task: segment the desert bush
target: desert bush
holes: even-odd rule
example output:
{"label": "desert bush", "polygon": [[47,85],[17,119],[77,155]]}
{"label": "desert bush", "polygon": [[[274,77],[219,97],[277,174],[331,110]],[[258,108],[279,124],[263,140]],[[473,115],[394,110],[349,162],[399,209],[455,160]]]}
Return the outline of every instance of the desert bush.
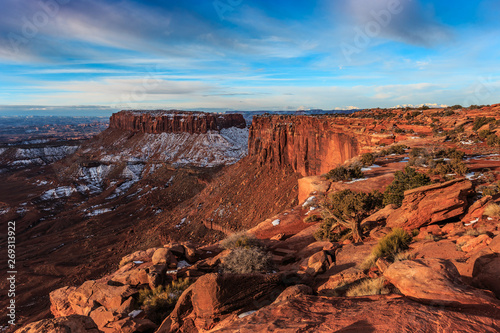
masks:
{"label": "desert bush", "polygon": [[478,132],[478,134],[479,138],[483,140],[487,138],[488,136],[492,134],[492,133],[489,129],[485,129]]}
{"label": "desert bush", "polygon": [[486,141],[487,145],[492,147],[496,146],[500,146],[500,137],[495,134],[491,134],[487,136]]}
{"label": "desert bush", "polygon": [[492,203],[485,208],[483,214],[490,217],[500,217],[500,205]]}
{"label": "desert bush", "polygon": [[361,172],[361,167],[358,166],[350,167],[339,166],[331,170],[326,174],[326,178],[336,182],[337,181],[348,181],[353,179],[362,178],[364,177],[362,170]]}
{"label": "desert bush", "polygon": [[375,279],[366,279],[359,283],[354,286],[347,291],[346,296],[352,297],[361,296],[384,295],[389,293],[389,289],[385,288],[384,285],[385,279],[382,277]]}
{"label": "desert bush", "polygon": [[311,215],[307,216],[304,220],[305,223],[312,223],[322,220],[322,218],[318,215]]}
{"label": "desert bush", "polygon": [[154,289],[143,289],[139,291],[138,299],[138,303],[148,317],[148,318],[157,323],[160,323],[173,309],[178,299],[184,291],[189,287],[190,283],[188,279],[181,279],[177,281],[174,281],[166,287],[160,286]]}
{"label": "desert bush", "polygon": [[495,118],[491,117],[477,117],[474,122],[472,130],[476,131],[485,125],[491,122],[495,122]]}
{"label": "desert bush", "polygon": [[356,192],[349,190],[345,190],[333,193],[326,197],[322,204],[324,211],[324,221],[315,234],[315,239],[322,240],[338,241],[340,237],[351,237],[356,241],[361,241],[361,235],[360,222],[367,216],[382,206],[382,195],[379,191],[374,191],[370,193]]}
{"label": "desert bush", "polygon": [[485,196],[493,196],[499,193],[500,192],[497,186],[495,185],[491,185],[493,186],[486,186],[482,187],[482,195]]}
{"label": "desert bush", "polygon": [[366,166],[370,166],[374,164],[375,160],[375,158],[373,154],[371,153],[366,153],[361,156],[361,162],[366,168]]}
{"label": "desert bush", "polygon": [[454,105],[449,108],[452,110],[462,109],[463,107],[460,105]]}
{"label": "desert bush", "polygon": [[233,249],[229,255],[224,258],[223,271],[227,273],[244,274],[269,271],[272,267],[270,254],[262,249],[257,247],[238,247]]}
{"label": "desert bush", "polygon": [[388,148],[381,151],[380,150],[379,156],[385,156],[393,154],[399,155],[404,154],[406,149],[407,149],[407,146],[403,145],[395,144],[397,145],[392,145],[388,147]]}
{"label": "desert bush", "polygon": [[225,239],[221,242],[221,246],[226,249],[233,249],[243,247],[241,248],[256,247],[261,247],[263,246],[262,242],[253,235],[249,234],[245,232],[238,232],[232,234]]}
{"label": "desert bush", "polygon": [[453,174],[464,175],[468,173],[468,168],[465,164],[465,163],[460,160],[454,159],[455,160],[447,161],[441,160],[436,162],[436,166],[431,170],[430,171],[431,174],[444,176],[448,174]]}
{"label": "desert bush", "polygon": [[404,191],[420,187],[421,186],[429,185],[431,182],[429,177],[421,173],[416,172],[412,167],[406,166],[404,171],[397,171],[395,174],[395,178],[391,184],[387,187],[384,193],[384,197],[383,202],[384,205],[393,204],[400,206],[404,198]]}

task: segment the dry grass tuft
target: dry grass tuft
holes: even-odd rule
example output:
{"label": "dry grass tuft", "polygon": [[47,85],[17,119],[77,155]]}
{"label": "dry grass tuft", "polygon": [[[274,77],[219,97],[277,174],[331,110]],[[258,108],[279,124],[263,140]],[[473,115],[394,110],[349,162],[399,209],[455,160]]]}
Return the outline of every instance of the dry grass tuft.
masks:
{"label": "dry grass tuft", "polygon": [[375,279],[367,279],[356,285],[347,291],[346,296],[352,297],[359,296],[381,295],[388,294],[389,290],[386,288],[384,286],[385,279],[382,277]]}
{"label": "dry grass tuft", "polygon": [[491,217],[499,217],[500,215],[500,205],[492,203],[485,208],[483,215],[485,215]]}

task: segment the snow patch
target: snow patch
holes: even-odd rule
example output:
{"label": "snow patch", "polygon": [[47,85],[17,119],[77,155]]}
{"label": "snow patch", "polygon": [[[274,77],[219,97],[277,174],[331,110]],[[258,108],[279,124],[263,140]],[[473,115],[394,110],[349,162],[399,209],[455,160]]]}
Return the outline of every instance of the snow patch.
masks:
{"label": "snow patch", "polygon": [[277,220],[272,221],[272,225],[275,226],[276,226],[280,225],[280,221],[281,223],[280,219],[275,219]]}
{"label": "snow patch", "polygon": [[76,188],[68,186],[63,186],[53,189],[49,190],[45,192],[41,195],[41,199],[43,200],[47,200],[65,198],[70,196],[75,192],[77,191]]}
{"label": "snow patch", "polygon": [[256,312],[256,310],[252,310],[250,311],[249,311],[242,313],[239,315],[238,314],[238,318],[240,318],[240,319],[248,316]]}
{"label": "snow patch", "polygon": [[104,208],[102,209],[97,209],[87,214],[87,216],[97,216],[105,213],[110,212],[113,210],[109,208]]}
{"label": "snow patch", "polygon": [[316,196],[312,196],[307,199],[306,200],[302,205],[302,208],[306,208],[308,206],[313,204],[316,198]]}

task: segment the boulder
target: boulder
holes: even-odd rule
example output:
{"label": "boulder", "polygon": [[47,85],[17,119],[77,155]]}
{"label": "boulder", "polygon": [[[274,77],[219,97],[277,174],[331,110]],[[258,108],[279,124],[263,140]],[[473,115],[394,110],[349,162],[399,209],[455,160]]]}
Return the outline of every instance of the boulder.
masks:
{"label": "boulder", "polygon": [[50,307],[51,312],[55,318],[69,316],[76,313],[72,307],[68,300],[68,296],[76,290],[76,287],[69,287],[67,286],[62,288],[54,290],[49,294],[51,306]]}
{"label": "boulder", "polygon": [[333,259],[329,252],[329,251],[322,250],[309,257],[305,272],[313,276],[317,275],[317,274],[325,272],[333,263]]}
{"label": "boulder", "polygon": [[338,291],[335,289],[346,286],[351,285],[360,280],[364,279],[368,277],[363,271],[355,267],[350,267],[345,269],[339,273],[329,276],[326,282],[323,283],[317,287],[317,291],[319,295],[328,296],[338,296]]}
{"label": "boulder", "polygon": [[161,265],[163,264],[168,266],[169,267],[176,267],[177,265],[177,261],[175,257],[172,253],[168,248],[161,248],[157,250],[153,253],[152,260],[153,265]]}
{"label": "boulder", "polygon": [[192,263],[197,261],[199,258],[199,254],[197,250],[196,252],[196,247],[193,245],[189,243],[183,243],[183,245],[185,252],[185,256],[188,261]]}
{"label": "boulder", "polygon": [[490,202],[492,198],[492,196],[484,196],[478,200],[473,203],[468,209],[466,214],[462,219],[465,223],[469,223],[471,221],[482,217],[483,215],[484,210],[486,207]]}
{"label": "boulder", "polygon": [[460,311],[443,307],[431,306],[415,302],[401,296],[388,296],[382,295],[365,297],[331,298],[306,295],[300,295],[283,302],[277,302],[264,308],[249,316],[242,318],[235,317],[232,321],[221,322],[212,332],[222,333],[241,332],[377,332],[391,333],[412,332],[458,332],[465,333],[488,332],[495,333],[500,325],[500,311],[491,310],[486,313],[472,309],[464,309]]}
{"label": "boulder", "polygon": [[76,333],[101,333],[94,321],[89,316],[74,315],[69,316],[50,319],[46,319],[29,324],[15,331],[15,333],[69,333],[67,332]]}
{"label": "boulder", "polygon": [[[149,281],[147,273],[150,267],[142,267],[140,268],[134,268],[127,271],[122,272],[114,274],[111,280],[125,285],[137,286],[141,285],[148,284]],[[151,265],[151,263],[148,264]]]}
{"label": "boulder", "polygon": [[493,238],[489,245],[489,247],[492,251],[496,253],[500,253],[500,235],[497,235],[497,236]]}
{"label": "boulder", "polygon": [[167,268],[168,267],[164,264],[160,264],[156,265],[153,265],[146,269],[147,276],[148,280],[148,283],[151,289],[154,289],[163,284],[166,277],[165,275]]}
{"label": "boulder", "polygon": [[151,258],[154,253],[158,248],[151,248],[144,251],[137,251],[133,253],[123,257],[120,262],[120,266],[122,266],[130,262],[139,261],[146,262],[151,261]]}
{"label": "boulder", "polygon": [[482,234],[476,237],[472,236],[463,236],[458,239],[457,242],[461,247],[461,250],[466,253],[473,252],[477,251],[491,243],[492,239],[486,234]]}
{"label": "boulder", "polygon": [[181,244],[175,243],[174,244],[170,244],[163,246],[171,251],[174,255],[179,257],[184,255],[184,248]]}
{"label": "boulder", "polygon": [[384,277],[395,286],[397,287],[402,294],[420,302],[428,304],[454,306],[488,306],[499,307],[500,303],[489,293],[463,284],[459,273],[455,266],[449,261],[440,259],[418,259],[401,261],[392,264],[384,273]]}
{"label": "boulder", "polygon": [[406,191],[402,206],[387,217],[387,226],[392,228],[401,227],[407,230],[417,229],[425,226],[459,216],[465,213],[468,205],[467,197],[472,194],[472,183],[468,180],[457,179],[443,183],[420,187],[412,190]]}
{"label": "boulder", "polygon": [[300,295],[312,295],[313,291],[312,288],[306,285],[302,284],[298,284],[298,285],[291,286],[287,288],[278,296],[274,302],[274,303],[281,302],[285,301],[289,299],[294,298]]}
{"label": "boulder", "polygon": [[232,312],[241,310],[246,311],[258,309],[273,302],[285,288],[285,277],[281,274],[271,274],[267,275],[253,274],[242,275],[236,274],[219,274],[213,273],[202,276],[181,295],[173,311],[156,332],[182,332],[184,325],[191,326],[194,322],[198,330],[210,329],[218,322],[226,317]]}
{"label": "boulder", "polygon": [[121,307],[121,304],[136,292],[137,291],[129,286],[114,286],[107,284],[96,282],[98,281],[89,280],[84,283],[68,296],[68,300],[71,306],[76,313],[82,315],[87,315],[92,311],[103,305],[107,310],[116,311]]}
{"label": "boulder", "polygon": [[494,253],[495,254],[485,255],[480,257],[476,259],[474,263],[472,275],[473,279],[473,284],[480,288],[487,289],[491,291],[500,299],[500,254]]}

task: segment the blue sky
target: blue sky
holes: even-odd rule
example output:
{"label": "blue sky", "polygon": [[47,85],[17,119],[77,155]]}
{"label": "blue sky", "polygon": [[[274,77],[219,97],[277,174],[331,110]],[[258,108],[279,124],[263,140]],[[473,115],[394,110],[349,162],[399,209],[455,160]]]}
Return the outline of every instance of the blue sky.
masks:
{"label": "blue sky", "polygon": [[3,0],[0,15],[0,111],[36,109],[48,112],[62,109],[81,114],[85,110],[95,109],[106,113],[112,110],[134,108],[142,109],[163,108],[218,110],[278,110],[386,107],[409,104],[488,104],[500,102],[500,72],[499,68],[500,24],[496,16],[500,9],[500,1],[357,0],[263,1],[237,0],[194,1],[72,0]]}

